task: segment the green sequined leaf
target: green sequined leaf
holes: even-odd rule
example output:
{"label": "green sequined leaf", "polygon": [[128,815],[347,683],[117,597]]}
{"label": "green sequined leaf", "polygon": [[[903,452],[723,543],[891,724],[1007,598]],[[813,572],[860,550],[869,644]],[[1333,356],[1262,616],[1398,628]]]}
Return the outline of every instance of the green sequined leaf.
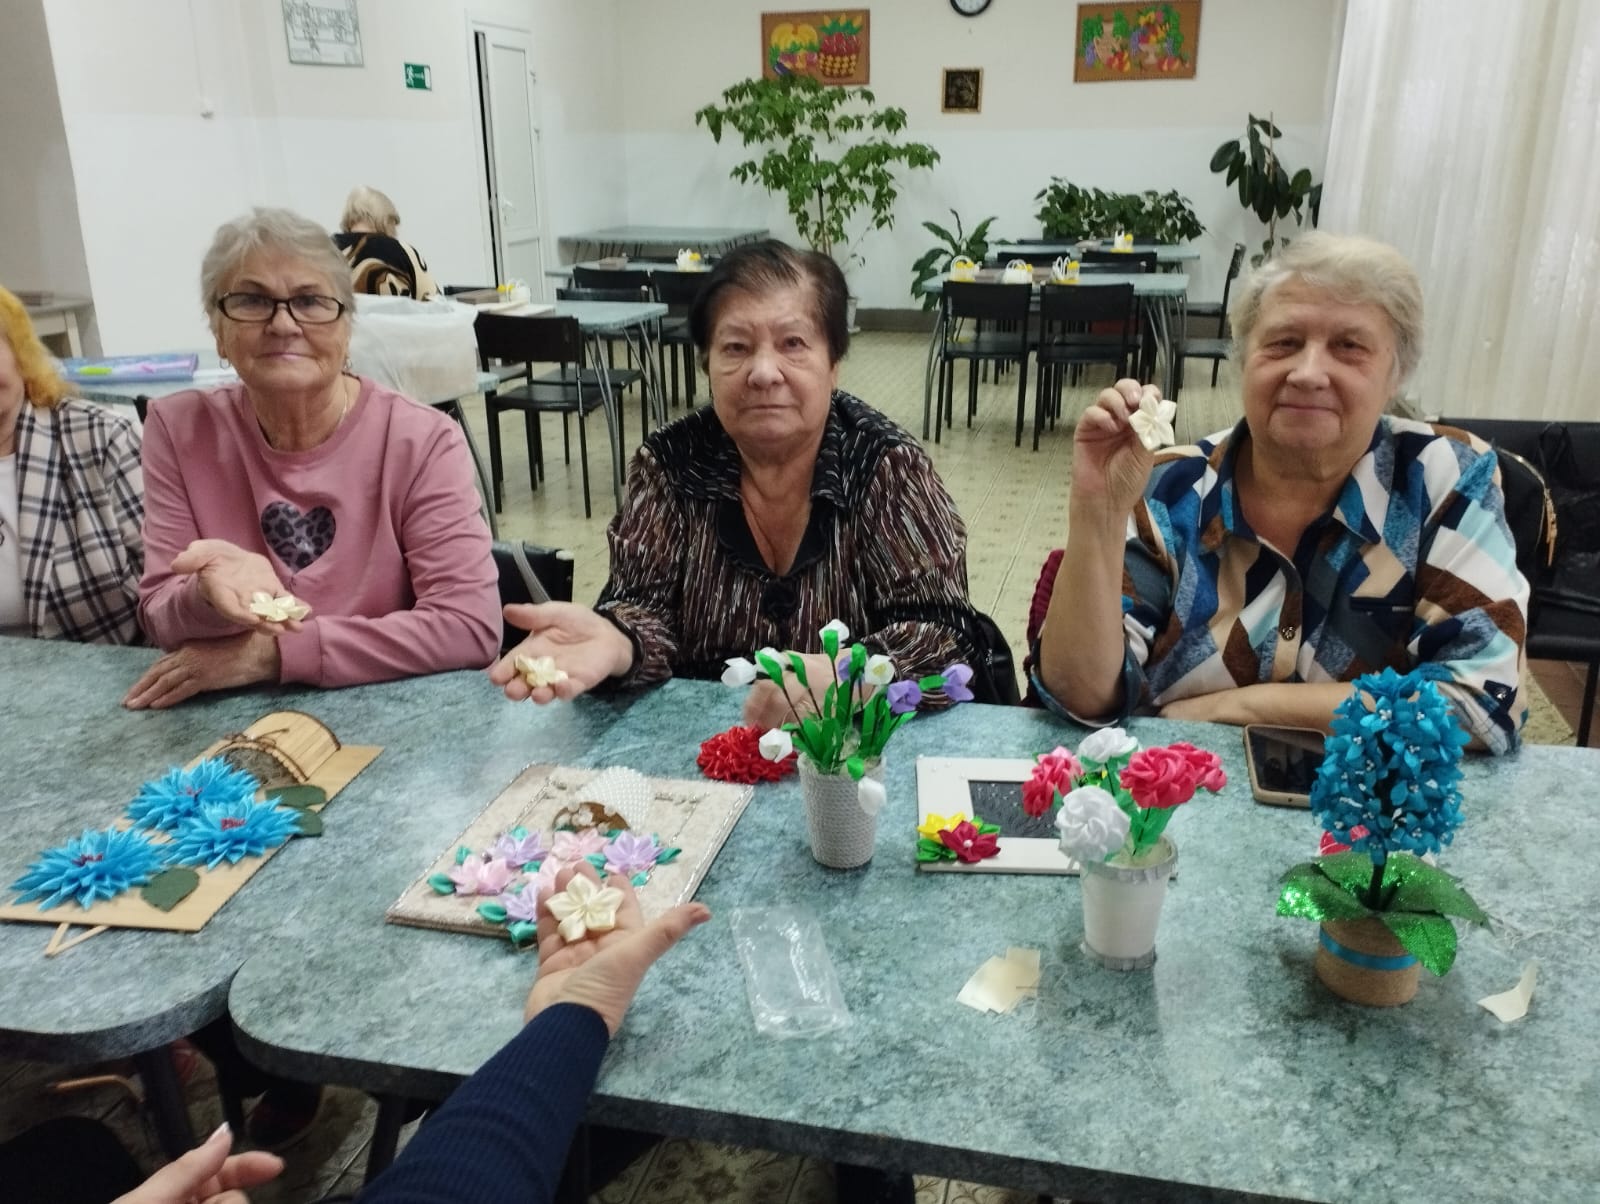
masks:
{"label": "green sequined leaf", "polygon": [[447,874],[437,873],[430,876],[427,881],[430,887],[442,895],[452,895],[455,891],[455,883]]}
{"label": "green sequined leaf", "polygon": [[[1373,873],[1373,863],[1366,853],[1350,851],[1319,858],[1314,863],[1324,875],[1339,887],[1349,892],[1364,891],[1370,886]],[[1385,872],[1389,873],[1387,865]]]}
{"label": "green sequined leaf", "polygon": [[308,810],[298,810],[296,814],[296,820],[297,834],[305,837],[317,837],[322,835],[324,831],[324,823],[319,813]]}
{"label": "green sequined leaf", "polygon": [[1389,909],[1396,911],[1437,914],[1443,916],[1457,916],[1479,925],[1488,924],[1488,916],[1450,874],[1419,860],[1406,863],[1395,876],[1398,880],[1388,905]]}
{"label": "green sequined leaf", "polygon": [[196,889],[199,883],[199,875],[192,869],[181,867],[173,867],[156,874],[141,890],[141,896],[145,902],[164,912],[169,912]]}
{"label": "green sequined leaf", "polygon": [[506,908],[501,904],[490,902],[486,902],[478,905],[477,912],[482,918],[491,923],[498,924],[504,923],[507,918]]}
{"label": "green sequined leaf", "polygon": [[675,860],[680,854],[682,850],[677,847],[669,847],[662,850],[657,857],[657,864],[664,864]]}
{"label": "green sequined leaf", "polygon": [[947,847],[941,842],[924,837],[919,837],[916,854],[916,859],[920,862],[931,862],[954,859],[956,855],[955,851]]}
{"label": "green sequined leaf", "polygon": [[1276,908],[1277,914],[1317,920],[1340,920],[1360,918],[1370,913],[1359,899],[1327,878],[1317,863],[1303,863],[1287,871],[1280,880],[1283,884]]}
{"label": "green sequined leaf", "polygon": [[295,785],[260,792],[268,799],[278,805],[299,809],[322,805],[327,802],[328,796],[322,788],[314,785]]}
{"label": "green sequined leaf", "polygon": [[1381,912],[1379,917],[1406,949],[1427,969],[1436,976],[1441,976],[1450,970],[1456,954],[1457,936],[1451,921],[1441,916],[1406,912]]}

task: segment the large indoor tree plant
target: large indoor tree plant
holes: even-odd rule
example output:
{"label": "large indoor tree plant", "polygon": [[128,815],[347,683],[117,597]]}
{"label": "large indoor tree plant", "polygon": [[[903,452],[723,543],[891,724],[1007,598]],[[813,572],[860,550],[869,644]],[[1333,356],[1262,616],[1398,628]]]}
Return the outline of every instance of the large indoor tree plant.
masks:
{"label": "large indoor tree plant", "polygon": [[1287,243],[1288,237],[1279,240],[1276,233],[1278,221],[1293,214],[1297,228],[1304,224],[1307,217],[1314,228],[1318,223],[1322,185],[1313,181],[1311,170],[1304,167],[1291,173],[1276,152],[1275,141],[1283,135],[1270,115],[1265,119],[1248,114],[1245,137],[1223,143],[1213,154],[1209,169],[1214,173],[1226,173],[1226,184],[1236,185],[1240,204],[1267,225],[1267,237],[1259,254],[1252,257],[1252,263],[1257,265],[1272,254],[1280,242]]}
{"label": "large indoor tree plant", "polygon": [[732,179],[756,183],[784,196],[800,237],[816,250],[834,257],[843,267],[860,258],[851,248],[867,230],[891,228],[899,189],[896,169],[929,168],[940,159],[937,151],[924,143],[896,141],[908,120],[903,108],[877,107],[873,93],[866,88],[829,86],[803,74],[771,79],[750,79],[735,84],[723,91],[720,104],[706,105],[694,115],[720,144],[725,128],[738,132],[745,146],[763,146],[760,157],[742,161],[731,170]]}

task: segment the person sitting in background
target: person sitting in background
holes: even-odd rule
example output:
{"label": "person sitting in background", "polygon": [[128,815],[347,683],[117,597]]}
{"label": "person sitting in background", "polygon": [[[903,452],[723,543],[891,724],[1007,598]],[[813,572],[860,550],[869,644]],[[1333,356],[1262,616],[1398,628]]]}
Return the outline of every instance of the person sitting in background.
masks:
{"label": "person sitting in background", "polygon": [[[604,682],[635,688],[677,676],[717,678],[727,659],[767,646],[809,653],[808,681],[825,682],[834,676],[818,634],[828,620],[842,619],[858,641],[891,658],[900,676],[914,679],[972,659],[973,612],[967,593],[964,525],[926,453],[912,435],[837,386],[839,363],[848,348],[845,282],[834,260],[766,240],[734,249],[713,268],[690,313],[690,331],[710,383],[713,404],[651,434],[631,464],[625,505],[609,526],[610,577],[595,608],[559,603],[506,609],[507,619],[533,633],[490,671],[511,699],[569,699]],[[773,683],[763,680],[750,690],[746,721],[770,727],[789,716],[789,704]],[[513,667],[516,656],[552,657],[568,679],[530,691]]]}
{"label": "person sitting in background", "polygon": [[33,328],[24,306],[12,293],[0,287],[0,634],[115,644],[136,644],[144,639],[137,620],[138,582],[144,566],[144,546],[140,528],[144,511],[139,428],[135,422],[107,408],[72,397]]}
{"label": "person sitting in background", "polygon": [[363,294],[410,297],[419,300],[427,300],[439,291],[421,256],[414,248],[396,237],[400,219],[391,198],[376,189],[360,186],[352,190],[347,199],[340,223],[340,232],[333,235],[333,241],[348,262],[355,291]]}
{"label": "person sitting in background", "polygon": [[1116,722],[1142,706],[1174,718],[1326,728],[1354,677],[1388,666],[1404,671],[1421,666],[1449,699],[1475,745],[1498,754],[1516,748],[1524,709],[1518,703],[1529,588],[1517,567],[1492,450],[1469,434],[1384,414],[1420,358],[1423,324],[1420,282],[1399,251],[1371,240],[1316,232],[1298,237],[1245,283],[1230,313],[1241,368],[1244,418],[1233,430],[1154,456],[1142,444],[1129,417],[1154,390],[1127,379],[1102,392],[1076,427],[1067,548],[1051,555],[1038,586],[1030,628],[1034,686],[1045,705],[1081,722]]}
{"label": "person sitting in background", "polygon": [[[147,568],[140,586],[139,617],[151,639],[168,652],[132,687],[124,703],[134,708],[171,706],[198,692],[264,682],[343,686],[486,665],[498,649],[501,627],[490,536],[479,511],[473,467],[459,427],[439,412],[344,371],[351,331],[351,283],[337,254],[317,225],[284,209],[259,209],[219,229],[201,267],[202,298],[222,356],[238,370],[239,383],[160,398],[148,411],[144,447]],[[292,596],[311,608],[303,620],[251,610],[258,593]]]}

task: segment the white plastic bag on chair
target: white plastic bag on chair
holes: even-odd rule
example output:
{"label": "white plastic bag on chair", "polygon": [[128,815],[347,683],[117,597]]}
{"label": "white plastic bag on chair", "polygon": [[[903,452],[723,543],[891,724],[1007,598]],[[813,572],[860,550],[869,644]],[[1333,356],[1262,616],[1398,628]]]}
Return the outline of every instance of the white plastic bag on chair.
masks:
{"label": "white plastic bag on chair", "polygon": [[427,405],[475,393],[478,370],[477,346],[474,328],[477,310],[447,299],[423,301],[400,297],[357,295],[349,355],[352,370]]}

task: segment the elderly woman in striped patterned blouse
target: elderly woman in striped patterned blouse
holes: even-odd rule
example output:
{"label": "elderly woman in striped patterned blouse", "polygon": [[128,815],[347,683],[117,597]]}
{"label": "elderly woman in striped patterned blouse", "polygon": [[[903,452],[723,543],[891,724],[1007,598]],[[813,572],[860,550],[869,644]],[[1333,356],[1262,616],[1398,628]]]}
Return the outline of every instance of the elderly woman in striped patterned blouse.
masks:
{"label": "elderly woman in striped patterned blouse", "polygon": [[[970,656],[964,525],[922,447],[911,435],[837,386],[838,365],[847,348],[846,288],[838,266],[827,257],[769,240],[732,251],[710,272],[690,315],[691,333],[709,378],[713,404],[652,434],[632,461],[625,504],[610,526],[611,576],[595,609],[560,603],[508,608],[506,617],[532,634],[490,672],[511,699],[565,700],[604,683],[641,687],[673,676],[718,677],[726,659],[766,646],[809,654],[808,681],[827,681],[831,673],[817,633],[830,619],[842,619],[855,638],[892,658],[901,677],[931,674]],[[552,656],[567,680],[530,690],[512,664],[522,656]],[[751,723],[776,723],[788,708],[774,685],[753,687],[745,713]]]}
{"label": "elderly woman in striped patterned blouse", "polygon": [[1046,705],[1087,722],[1116,720],[1144,706],[1171,718],[1326,727],[1354,677],[1386,666],[1424,669],[1446,694],[1476,746],[1498,753],[1516,747],[1523,709],[1518,700],[1529,589],[1517,566],[1492,451],[1467,433],[1384,415],[1420,356],[1423,299],[1416,273],[1395,249],[1372,241],[1317,232],[1297,238],[1245,284],[1231,314],[1241,366],[1244,418],[1233,430],[1152,457],[1135,435],[1131,415],[1142,403],[1140,385],[1126,380],[1103,392],[1076,428],[1067,547],[1048,561],[1035,598],[1033,686]]}

